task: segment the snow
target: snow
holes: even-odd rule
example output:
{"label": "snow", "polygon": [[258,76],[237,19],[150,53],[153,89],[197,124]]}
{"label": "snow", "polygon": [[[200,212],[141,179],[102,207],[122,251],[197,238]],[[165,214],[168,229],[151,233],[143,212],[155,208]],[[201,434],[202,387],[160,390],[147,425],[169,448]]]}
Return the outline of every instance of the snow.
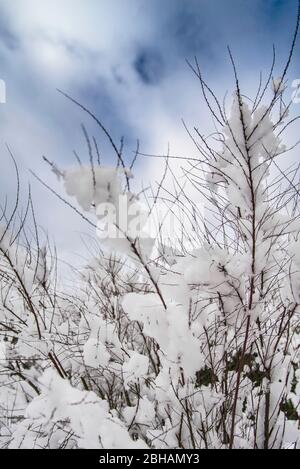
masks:
{"label": "snow", "polygon": [[120,172],[116,169],[107,167],[96,167],[92,169],[89,167],[80,167],[82,168],[65,171],[64,176],[64,184],[66,193],[70,196],[75,197],[82,210],[89,212],[91,209],[93,202],[96,206],[106,202],[116,202],[121,192]]}
{"label": "snow", "polygon": [[86,365],[92,367],[96,368],[101,367],[106,367],[108,364],[110,359],[110,355],[104,345],[96,339],[91,338],[85,343],[83,351],[84,361]]}
{"label": "snow", "polygon": [[78,442],[79,448],[86,449],[97,449],[101,448],[114,449],[146,448],[146,445],[141,442],[133,442],[129,436],[123,424],[115,417],[109,414],[108,406],[107,402],[100,399],[92,392],[88,392],[80,391],[72,387],[68,381],[61,378],[53,370],[48,370],[39,381],[42,387],[42,394],[29,405],[26,412],[26,417],[32,419],[36,422],[42,421],[61,422],[68,420],[70,428],[73,432],[79,436]]}
{"label": "snow", "polygon": [[[79,274],[73,286],[57,285],[50,268],[48,248],[42,245],[34,249],[12,241],[12,232],[0,226],[1,280],[0,324],[5,328],[0,340],[0,410],[10,425],[0,423],[0,443],[9,448],[143,448],[251,448],[299,446],[299,428],[296,420],[299,416],[300,374],[299,306],[300,300],[300,223],[291,184],[283,195],[284,179],[270,184],[272,160],[285,149],[274,127],[275,118],[264,104],[253,111],[247,101],[235,92],[230,114],[220,137],[219,148],[205,166],[203,175],[198,166],[190,170],[189,177],[199,176],[206,203],[201,236],[196,240],[185,239],[170,246],[147,233],[146,224],[150,209],[144,209],[138,197],[128,189],[126,178],[133,178],[132,170],[108,167],[81,167],[60,172],[67,196],[73,197],[82,211],[87,212],[96,219],[99,250]],[[125,201],[130,213],[122,237],[102,239],[100,233],[104,227],[98,207],[111,205],[118,215],[108,228],[115,230],[123,215],[117,211]],[[139,232],[134,232],[136,208],[144,218]],[[274,93],[283,93],[280,82],[273,80]]]}
{"label": "snow", "polygon": [[149,367],[149,358],[136,352],[131,352],[129,360],[123,364],[122,369],[124,375],[124,379],[125,383],[134,382],[147,376]]}

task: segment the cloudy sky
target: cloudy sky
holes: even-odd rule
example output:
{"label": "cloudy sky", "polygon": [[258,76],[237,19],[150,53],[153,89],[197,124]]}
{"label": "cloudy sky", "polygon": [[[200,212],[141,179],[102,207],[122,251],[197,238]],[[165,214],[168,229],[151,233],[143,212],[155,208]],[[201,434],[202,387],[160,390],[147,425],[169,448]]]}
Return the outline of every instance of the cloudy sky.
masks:
{"label": "cloudy sky", "polygon": [[[42,154],[62,168],[74,165],[73,149],[77,151],[83,161],[89,161],[80,125],[83,121],[90,133],[97,137],[102,157],[106,164],[112,163],[112,154],[103,137],[82,112],[58,93],[57,88],[64,90],[92,110],[103,122],[118,142],[124,135],[128,161],[131,160],[137,137],[141,143],[141,150],[147,153],[165,153],[169,144],[172,152],[183,156],[194,151],[181,123],[182,117],[189,126],[196,126],[205,132],[211,130],[212,123],[202,102],[199,86],[185,62],[197,56],[204,75],[221,99],[227,91],[231,94],[234,84],[226,47],[230,45],[235,56],[245,93],[252,95],[257,86],[261,70],[266,77],[272,58],[272,44],[277,48],[277,73],[281,70],[288,51],[295,23],[297,0],[0,0],[0,79],[5,80],[7,88],[7,103],[0,105],[0,145],[1,149],[0,188],[1,204],[5,199],[6,193],[11,200],[15,190],[12,167],[5,145],[9,144],[19,165],[24,191],[30,181],[39,222],[56,242],[62,258],[68,259],[75,254],[80,257],[80,234],[86,230],[81,221],[33,179],[29,171],[33,170],[50,185],[62,192],[54,176],[42,160]],[[159,176],[160,168],[157,161],[144,159],[138,166],[138,176],[145,184]],[[288,76],[291,81],[300,77],[299,44]]]}

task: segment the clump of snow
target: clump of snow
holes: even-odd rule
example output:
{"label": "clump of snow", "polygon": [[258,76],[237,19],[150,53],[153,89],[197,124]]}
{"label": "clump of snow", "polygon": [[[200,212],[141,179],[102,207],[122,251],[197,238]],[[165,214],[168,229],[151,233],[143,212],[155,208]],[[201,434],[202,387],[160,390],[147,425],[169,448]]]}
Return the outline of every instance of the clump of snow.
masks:
{"label": "clump of snow", "polygon": [[84,346],[83,354],[85,365],[96,368],[101,367],[106,367],[110,359],[110,355],[107,350],[105,346],[98,340],[94,338],[90,338]]}
{"label": "clump of snow", "polygon": [[72,387],[68,381],[61,378],[52,370],[48,370],[40,380],[42,390],[42,394],[31,402],[26,411],[26,417],[31,419],[35,422],[44,421],[59,423],[60,422],[69,421],[69,427],[78,437],[78,444],[79,448],[88,449],[98,449],[102,448],[111,449],[128,449],[136,448],[145,449],[146,445],[142,442],[133,442],[128,433],[124,425],[118,418],[114,417],[110,414],[107,402],[99,399],[95,393],[80,391]]}
{"label": "clump of snow", "polygon": [[80,207],[85,211],[89,212],[91,209],[93,204],[96,206],[108,202],[117,202],[121,189],[120,173],[118,169],[107,167],[96,167],[92,169],[89,167],[80,167],[82,168],[65,171],[64,176],[64,184],[66,192],[69,196],[75,197]]}
{"label": "clump of snow", "polygon": [[122,368],[124,376],[125,383],[129,383],[129,382],[144,378],[147,375],[149,367],[149,358],[134,351],[130,353],[130,359],[124,363]]}

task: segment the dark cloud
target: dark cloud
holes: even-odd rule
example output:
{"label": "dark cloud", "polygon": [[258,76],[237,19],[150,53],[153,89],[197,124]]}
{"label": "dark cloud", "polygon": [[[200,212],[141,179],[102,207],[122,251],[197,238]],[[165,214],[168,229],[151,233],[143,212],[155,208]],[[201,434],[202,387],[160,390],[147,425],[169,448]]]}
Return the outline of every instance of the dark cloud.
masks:
{"label": "dark cloud", "polygon": [[140,78],[146,85],[156,85],[160,83],[163,78],[164,74],[164,63],[162,58],[158,51],[154,50],[147,49],[143,49],[138,53],[134,63],[134,67]]}
{"label": "dark cloud", "polygon": [[205,17],[201,13],[201,9],[193,2],[185,6],[181,4],[175,13],[174,18],[169,24],[167,30],[173,32],[174,41],[177,46],[177,51],[187,56],[202,54],[211,55],[212,50],[210,38],[213,34],[214,38],[214,42],[218,40],[218,28],[213,23],[205,21]]}

